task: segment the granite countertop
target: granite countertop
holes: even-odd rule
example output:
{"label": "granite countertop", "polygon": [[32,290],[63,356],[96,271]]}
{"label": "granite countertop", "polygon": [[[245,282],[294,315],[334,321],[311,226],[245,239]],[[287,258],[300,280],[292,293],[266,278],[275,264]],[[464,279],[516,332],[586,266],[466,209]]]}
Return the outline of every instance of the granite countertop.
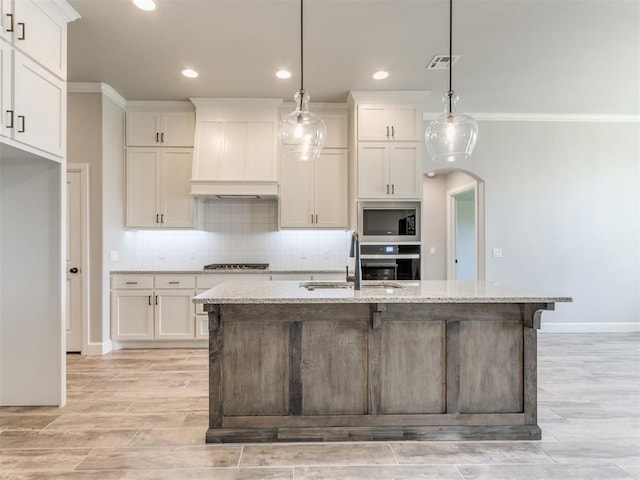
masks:
{"label": "granite countertop", "polygon": [[[362,290],[356,291],[352,288],[317,288],[312,290],[302,287],[301,283],[315,285],[341,282],[262,281],[243,282],[236,280],[229,280],[193,298],[195,303],[222,304],[267,304],[312,303],[496,303],[537,303],[572,302],[571,297],[541,294],[529,290],[500,284],[483,282],[431,281],[364,281]],[[380,288],[384,284],[403,285],[399,288]]]}
{"label": "granite countertop", "polygon": [[231,269],[209,270],[199,269],[201,270],[131,270],[109,271],[113,275],[117,274],[121,275],[134,274],[154,274],[158,275],[181,274],[245,274],[249,273],[254,274],[258,273],[263,274],[340,274],[344,275],[345,270],[283,270],[261,269],[247,269],[235,270]]}

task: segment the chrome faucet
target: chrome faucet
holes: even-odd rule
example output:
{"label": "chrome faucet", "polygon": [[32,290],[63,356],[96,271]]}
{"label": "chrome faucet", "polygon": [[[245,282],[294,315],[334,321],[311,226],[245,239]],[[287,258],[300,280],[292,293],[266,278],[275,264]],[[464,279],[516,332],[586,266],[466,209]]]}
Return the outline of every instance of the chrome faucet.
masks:
{"label": "chrome faucet", "polygon": [[362,277],[361,254],[361,250],[359,238],[358,234],[355,230],[352,235],[350,254],[350,258],[355,258],[354,286],[354,290],[362,290]]}

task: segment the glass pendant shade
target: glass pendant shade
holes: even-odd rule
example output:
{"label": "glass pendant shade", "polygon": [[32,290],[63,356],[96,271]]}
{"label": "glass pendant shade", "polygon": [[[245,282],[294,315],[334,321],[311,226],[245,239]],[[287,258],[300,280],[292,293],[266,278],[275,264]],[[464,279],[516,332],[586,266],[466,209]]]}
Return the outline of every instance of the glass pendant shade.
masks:
{"label": "glass pendant shade", "polygon": [[308,104],[310,97],[302,88],[295,95],[296,109],[282,120],[279,130],[279,137],[283,154],[288,157],[306,161],[318,158],[322,149],[326,135],[326,126],[322,119],[309,111]]}
{"label": "glass pendant shade", "polygon": [[449,162],[466,159],[471,155],[476,143],[478,131],[478,124],[472,117],[460,112],[455,112],[453,107],[459,98],[452,91],[444,97],[445,105],[445,111],[435,120],[430,123],[425,132],[425,142],[430,155],[434,161]]}

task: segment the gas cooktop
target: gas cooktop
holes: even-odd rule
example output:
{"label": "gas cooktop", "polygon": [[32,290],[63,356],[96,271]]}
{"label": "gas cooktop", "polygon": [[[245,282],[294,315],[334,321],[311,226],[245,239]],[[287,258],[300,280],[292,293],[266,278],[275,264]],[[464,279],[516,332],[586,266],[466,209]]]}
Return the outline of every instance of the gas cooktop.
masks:
{"label": "gas cooktop", "polygon": [[203,267],[204,270],[234,270],[232,271],[241,270],[267,270],[270,264],[258,263],[234,263],[232,264],[210,264]]}

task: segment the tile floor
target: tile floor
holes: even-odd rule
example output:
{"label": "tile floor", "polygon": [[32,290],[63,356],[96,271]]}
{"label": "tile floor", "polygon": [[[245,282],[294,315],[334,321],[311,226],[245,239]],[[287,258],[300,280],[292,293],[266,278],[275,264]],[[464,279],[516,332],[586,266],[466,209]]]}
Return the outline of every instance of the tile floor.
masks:
{"label": "tile floor", "polygon": [[640,479],[640,334],[539,334],[539,420],[544,439],[534,442],[383,442],[308,444],[252,444],[208,445],[203,442],[207,425],[207,350],[138,350],[116,351],[102,357],[68,356],[68,405],[63,408],[0,408],[0,480],[66,479],[79,480],[165,479],[178,480],[214,479],[225,480],[279,479],[298,480],[322,479],[545,480],[597,480]]}

